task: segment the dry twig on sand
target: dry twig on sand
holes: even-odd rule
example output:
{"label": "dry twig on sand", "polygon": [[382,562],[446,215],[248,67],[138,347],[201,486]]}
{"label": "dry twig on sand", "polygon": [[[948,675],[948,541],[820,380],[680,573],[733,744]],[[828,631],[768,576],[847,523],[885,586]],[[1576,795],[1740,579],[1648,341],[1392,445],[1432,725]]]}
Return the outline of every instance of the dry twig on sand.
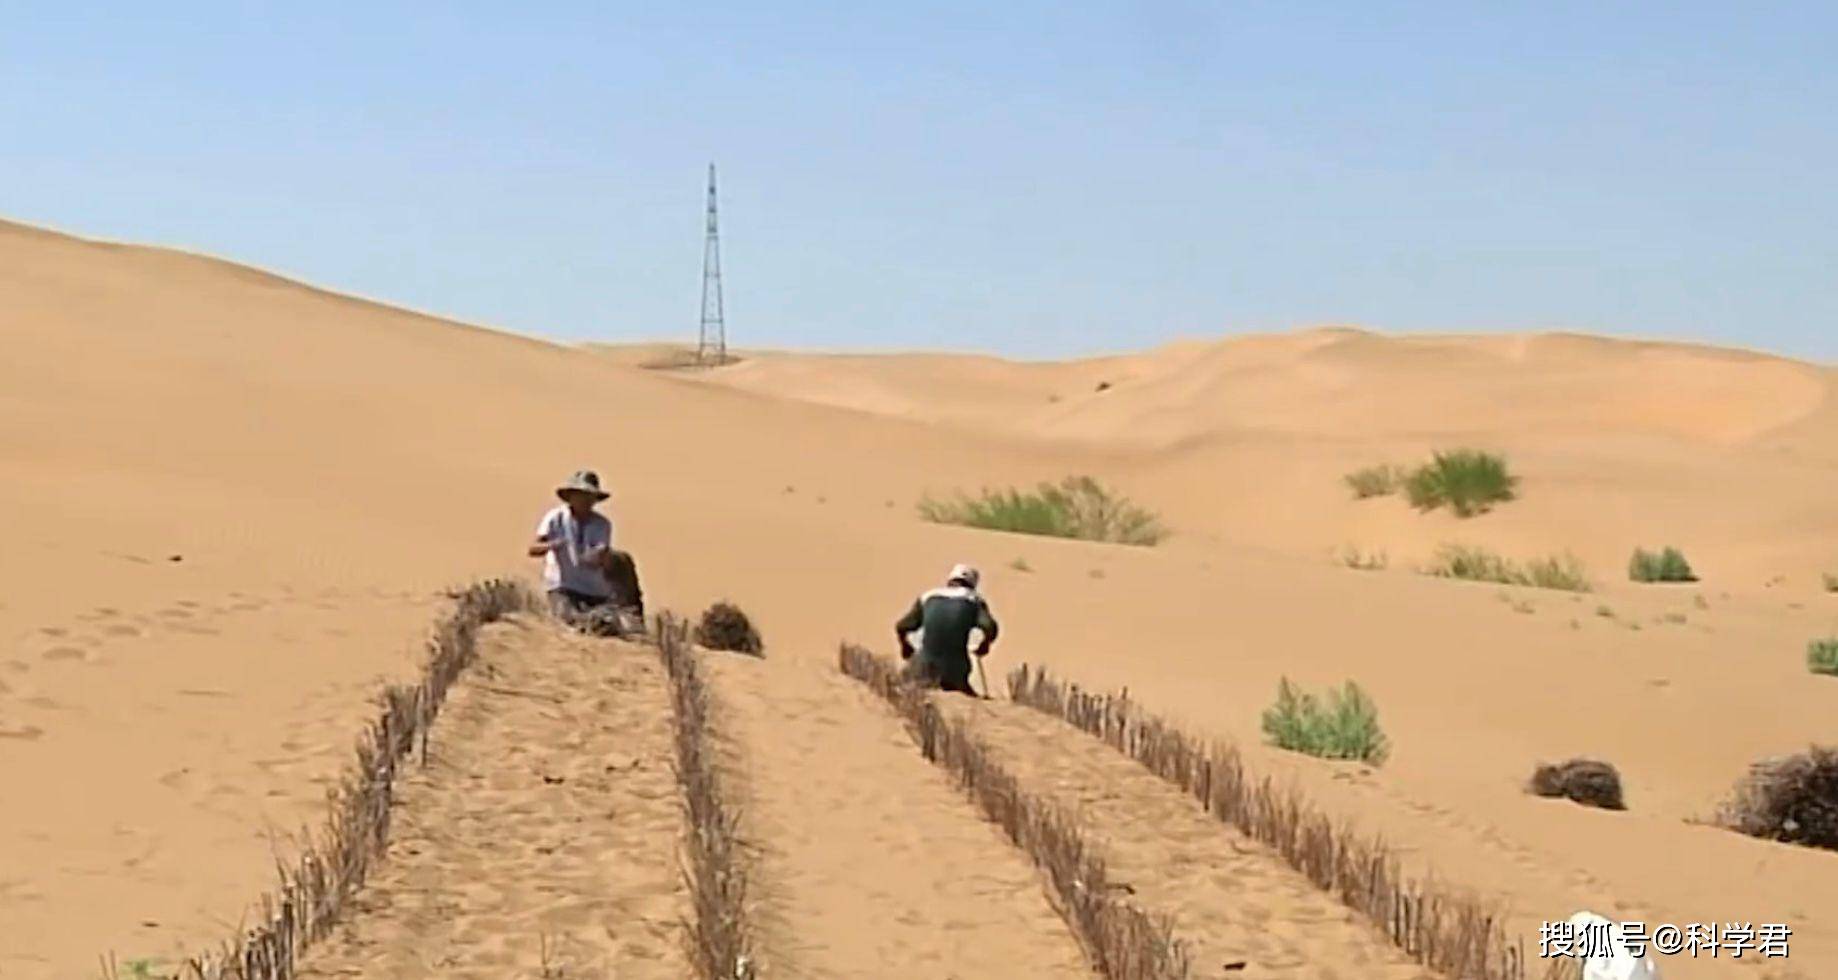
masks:
{"label": "dry twig on sand", "polygon": [[686,927],[688,951],[703,980],[748,980],[753,977],[752,936],[745,920],[746,875],[739,859],[736,816],[727,803],[716,768],[708,732],[709,694],[688,640],[688,624],[666,613],[657,622],[658,647],[671,684],[677,748],[676,770],[684,802],[689,833],[687,877],[692,896],[695,920]]}

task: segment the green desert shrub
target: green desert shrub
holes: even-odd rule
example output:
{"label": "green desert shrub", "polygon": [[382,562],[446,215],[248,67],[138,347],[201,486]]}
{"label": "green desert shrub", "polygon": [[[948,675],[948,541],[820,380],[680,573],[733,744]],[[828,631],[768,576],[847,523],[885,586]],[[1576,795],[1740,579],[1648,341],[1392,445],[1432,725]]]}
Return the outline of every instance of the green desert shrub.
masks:
{"label": "green desert shrub", "polygon": [[1440,549],[1434,562],[1422,570],[1433,576],[1511,585],[1518,585],[1577,592],[1587,592],[1593,590],[1586,571],[1575,556],[1566,554],[1528,561],[1523,566],[1486,549],[1455,544],[1446,544]]}
{"label": "green desert shrub", "polygon": [[1807,652],[1808,669],[1815,673],[1838,676],[1838,637],[1813,640],[1808,643]]}
{"label": "green desert shrub", "polygon": [[1387,464],[1379,464],[1360,469],[1347,474],[1342,478],[1352,491],[1356,499],[1363,499],[1394,494],[1407,475],[1401,468]]}
{"label": "green desert shrub", "polygon": [[1824,573],[1823,578],[1824,587],[1827,592],[1834,593],[1838,593],[1838,574],[1830,573]]}
{"label": "green desert shrub", "polygon": [[1431,462],[1418,467],[1404,480],[1403,487],[1411,506],[1426,511],[1447,505],[1457,516],[1468,517],[1487,512],[1493,504],[1514,499],[1518,478],[1510,474],[1505,459],[1499,455],[1471,449],[1458,449],[1451,451],[1434,453]]}
{"label": "green desert shrub", "polygon": [[921,517],[929,521],[1011,532],[1146,546],[1159,543],[1167,534],[1155,513],[1141,507],[1086,476],[1070,476],[1055,484],[1044,482],[1031,491],[985,489],[976,498],[961,494],[952,499],[922,498],[917,506]]}
{"label": "green desert shrub", "polygon": [[1629,576],[1632,581],[1644,583],[1695,582],[1697,578],[1682,552],[1674,547],[1668,546],[1657,552],[1651,552],[1641,548],[1635,548],[1629,563]]}
{"label": "green desert shrub", "polygon": [[1329,690],[1325,705],[1315,696],[1299,689],[1286,678],[1280,680],[1276,702],[1262,714],[1262,729],[1271,742],[1281,748],[1324,758],[1357,760],[1377,764],[1382,762],[1389,752],[1388,742],[1379,725],[1376,706],[1356,683],[1348,680],[1342,688]]}

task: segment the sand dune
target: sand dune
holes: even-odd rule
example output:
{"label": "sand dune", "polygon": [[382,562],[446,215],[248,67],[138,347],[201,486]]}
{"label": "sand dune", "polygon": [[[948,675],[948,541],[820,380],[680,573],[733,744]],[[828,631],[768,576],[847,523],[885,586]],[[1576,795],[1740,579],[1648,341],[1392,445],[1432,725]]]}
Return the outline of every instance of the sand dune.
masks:
{"label": "sand dune", "polygon": [[[0,577],[0,976],[76,976],[104,949],[140,956],[217,939],[271,874],[269,828],[289,830],[315,806],[378,679],[407,671],[438,589],[477,574],[526,569],[519,550],[561,474],[591,465],[608,477],[622,541],[636,551],[654,605],[691,609],[727,596],[756,616],[777,661],[826,663],[838,638],[882,641],[901,606],[955,560],[979,562],[1007,631],[996,660],[1044,663],[1250,745],[1279,674],[1316,686],[1354,676],[1373,692],[1397,751],[1389,765],[1356,782],[1325,765],[1253,747],[1249,758],[1400,843],[1409,861],[1504,897],[1522,930],[1582,908],[1680,921],[1789,921],[1796,969],[1817,977],[1838,967],[1838,927],[1818,917],[1838,900],[1831,858],[1694,827],[1751,760],[1828,738],[1838,687],[1805,673],[1804,642],[1836,628],[1818,573],[1838,570],[1838,424],[1833,369],[1749,353],[1573,336],[1393,337],[1340,329],[1187,344],[1093,361],[1037,365],[940,355],[828,356],[762,353],[707,375],[649,371],[608,352],[570,349],[356,301],[200,256],[94,243],[0,223],[0,507],[11,516]],[[1125,549],[924,525],[912,513],[919,494],[1054,478],[1075,471],[1102,476],[1166,515],[1176,535],[1159,549]],[[1471,521],[1413,513],[1399,500],[1351,501],[1340,474],[1463,442],[1506,451],[1523,477],[1522,499]],[[1407,567],[1450,539],[1524,556],[1574,550],[1599,581],[1589,598],[1426,579]],[[1608,757],[1627,775],[1632,811],[1606,815],[1524,796],[1519,785],[1536,760],[1581,752]],[[1683,546],[1705,579],[1695,588],[1634,587],[1620,571],[1632,546]],[[1385,574],[1335,568],[1329,552],[1348,545],[1391,552]],[[1718,977],[1721,964],[1676,960],[1667,976]],[[835,738],[873,740],[873,724],[842,716]],[[777,674],[741,688],[777,693]]]}

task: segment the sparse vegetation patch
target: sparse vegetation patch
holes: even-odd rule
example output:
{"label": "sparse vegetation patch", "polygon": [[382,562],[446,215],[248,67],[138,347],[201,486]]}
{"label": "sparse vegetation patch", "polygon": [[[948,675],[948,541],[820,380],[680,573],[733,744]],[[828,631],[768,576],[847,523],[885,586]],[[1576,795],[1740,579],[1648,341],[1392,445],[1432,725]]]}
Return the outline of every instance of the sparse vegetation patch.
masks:
{"label": "sparse vegetation patch", "polygon": [[1379,726],[1376,706],[1358,685],[1349,680],[1342,688],[1329,690],[1325,703],[1283,678],[1279,684],[1276,703],[1265,711],[1262,718],[1262,729],[1271,742],[1281,748],[1324,758],[1356,760],[1376,764],[1381,763],[1389,752],[1388,743]]}
{"label": "sparse vegetation patch", "polygon": [[1838,574],[1830,573],[1823,573],[1823,583],[1825,591],[1832,593],[1838,593]]}
{"label": "sparse vegetation patch", "polygon": [[1534,794],[1542,797],[1563,798],[1588,806],[1613,810],[1626,809],[1619,773],[1612,765],[1596,760],[1577,758],[1558,764],[1541,764],[1536,767],[1528,788]]}
{"label": "sparse vegetation patch", "polygon": [[1487,512],[1494,504],[1515,499],[1518,478],[1510,473],[1504,458],[1495,454],[1469,449],[1433,453],[1432,460],[1411,472],[1402,485],[1412,507],[1426,511],[1447,506],[1459,517],[1469,517]]}
{"label": "sparse vegetation patch", "polygon": [[1057,483],[1041,483],[1033,491],[984,489],[976,498],[961,494],[948,500],[926,496],[917,503],[920,516],[928,521],[1019,533],[1146,546],[1157,544],[1167,533],[1157,516],[1087,476],[1070,476]]}
{"label": "sparse vegetation patch", "polygon": [[1386,569],[1389,563],[1388,554],[1383,551],[1363,552],[1355,547],[1348,547],[1339,554],[1340,563],[1348,568],[1364,571],[1377,571]]}
{"label": "sparse vegetation patch", "polygon": [[1651,552],[1641,548],[1635,548],[1629,563],[1629,576],[1632,581],[1644,583],[1661,583],[1694,582],[1698,579],[1682,552],[1676,548],[1668,546],[1657,552]]}
{"label": "sparse vegetation patch", "polygon": [[1576,557],[1568,553],[1529,561],[1522,566],[1486,549],[1447,543],[1440,549],[1434,562],[1421,570],[1426,574],[1441,577],[1589,593],[1593,587],[1584,568]]}
{"label": "sparse vegetation patch", "polygon": [[1390,495],[1396,492],[1408,475],[1403,468],[1387,464],[1379,464],[1358,469],[1345,475],[1343,479],[1358,500]]}
{"label": "sparse vegetation patch", "polygon": [[1718,815],[1722,825],[1750,836],[1838,851],[1838,746],[1814,746],[1805,753],[1765,760],[1754,765]]}
{"label": "sparse vegetation patch", "polygon": [[1838,676],[1838,637],[1810,640],[1807,649],[1807,659],[1808,669],[1814,673],[1834,676]]}

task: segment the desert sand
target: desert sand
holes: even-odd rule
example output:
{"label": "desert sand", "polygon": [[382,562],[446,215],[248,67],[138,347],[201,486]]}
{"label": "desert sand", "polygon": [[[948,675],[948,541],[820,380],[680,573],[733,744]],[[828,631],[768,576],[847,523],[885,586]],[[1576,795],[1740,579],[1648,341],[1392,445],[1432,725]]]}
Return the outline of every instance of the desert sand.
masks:
{"label": "desert sand", "polygon": [[[1411,866],[1502,898],[1522,935],[1582,908],[1653,922],[1788,922],[1794,951],[1773,975],[1826,976],[1838,968],[1838,856],[1754,841],[1700,824],[1750,762],[1830,738],[1838,685],[1805,671],[1805,641],[1838,632],[1838,600],[1818,580],[1838,565],[1838,371],[1765,354],[1574,335],[1390,336],[1342,328],[1216,340],[1071,363],[1018,363],[974,356],[762,353],[710,373],[646,371],[651,354],[561,346],[351,299],[217,259],[0,225],[0,511],[8,515],[0,606],[0,978],[88,976],[99,953],[166,957],[222,938],[271,878],[272,852],[316,812],[380,681],[409,673],[445,588],[481,574],[533,573],[521,551],[558,478],[585,465],[603,474],[622,544],[636,552],[652,606],[692,610],[724,597],[749,610],[767,638],[769,659],[721,673],[735,727],[771,724],[771,711],[810,713],[839,638],[890,648],[890,621],[954,561],[977,562],[1006,631],[991,668],[1027,660],[1100,688],[1123,687],[1155,710],[1240,743],[1257,770],[1293,780],[1321,805],[1394,841]],[[1157,548],[1125,548],[926,525],[913,512],[921,494],[1059,478],[1094,474],[1162,513],[1175,535]],[[1353,677],[1372,693],[1396,749],[1383,768],[1351,768],[1259,748],[1258,717],[1284,674],[1314,688]],[[859,796],[824,798],[850,828],[909,793],[914,834],[934,831],[965,854],[1005,853],[916,757],[873,761],[892,724],[860,703],[834,714],[834,740],[859,744]],[[1462,444],[1505,452],[1523,479],[1521,499],[1470,520],[1413,512],[1398,498],[1352,501],[1340,474]],[[855,893],[812,865],[877,868],[892,895],[922,894],[935,870],[890,860],[884,836],[840,834],[835,854],[795,835],[760,762],[759,817],[787,829],[761,862],[780,869],[787,923]],[[1484,545],[1518,558],[1573,551],[1598,583],[1589,596],[1430,579],[1409,570],[1448,540]],[[1626,777],[1630,811],[1604,814],[1523,793],[1533,763],[1579,753],[1612,760]],[[1692,586],[1635,586],[1624,579],[1632,547],[1681,546],[1704,580]],[[1353,572],[1332,557],[1345,546],[1388,553],[1390,570]],[[1031,893],[998,903],[1017,922],[1052,925]],[[1727,964],[1671,958],[1667,977],[1723,977]],[[978,888],[1007,895],[1027,870],[989,867]],[[839,941],[807,954],[846,970],[853,951]]]}
{"label": "desert sand", "polygon": [[306,978],[506,977],[528,975],[673,979],[690,975],[677,927],[689,914],[689,900],[672,845],[679,822],[667,685],[656,656],[638,645],[590,641],[546,623],[522,621],[487,628],[478,662],[440,720],[426,768],[412,768],[397,796],[389,859],[359,895],[357,906],[329,939],[309,952],[300,975]]}

